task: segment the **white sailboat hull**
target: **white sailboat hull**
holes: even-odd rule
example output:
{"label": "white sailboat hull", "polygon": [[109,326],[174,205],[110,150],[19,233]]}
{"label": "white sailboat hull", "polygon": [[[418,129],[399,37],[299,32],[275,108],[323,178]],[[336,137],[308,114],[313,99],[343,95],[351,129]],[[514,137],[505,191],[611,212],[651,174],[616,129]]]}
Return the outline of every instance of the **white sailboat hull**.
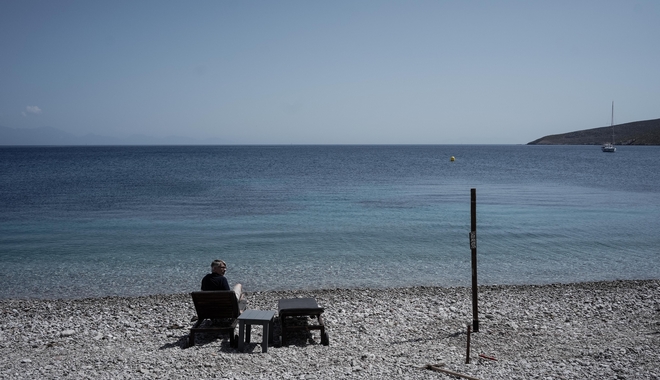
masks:
{"label": "white sailboat hull", "polygon": [[605,143],[601,148],[602,151],[605,152],[616,152],[616,148],[611,144],[609,143]]}

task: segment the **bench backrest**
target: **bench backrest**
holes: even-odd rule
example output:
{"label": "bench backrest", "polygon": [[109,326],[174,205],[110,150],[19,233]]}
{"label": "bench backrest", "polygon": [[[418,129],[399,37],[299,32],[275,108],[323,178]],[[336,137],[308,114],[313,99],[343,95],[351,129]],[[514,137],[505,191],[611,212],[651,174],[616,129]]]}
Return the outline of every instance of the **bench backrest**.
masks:
{"label": "bench backrest", "polygon": [[199,320],[205,319],[238,318],[240,314],[238,301],[235,293],[232,289],[227,291],[196,291],[191,293],[194,304]]}

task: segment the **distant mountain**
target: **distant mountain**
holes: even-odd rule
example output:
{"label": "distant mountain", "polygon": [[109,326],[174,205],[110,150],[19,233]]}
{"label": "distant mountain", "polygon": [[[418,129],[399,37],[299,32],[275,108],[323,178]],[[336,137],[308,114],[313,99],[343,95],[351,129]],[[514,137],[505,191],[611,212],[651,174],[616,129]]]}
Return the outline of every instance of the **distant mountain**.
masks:
{"label": "distant mountain", "polygon": [[[640,121],[622,124],[614,125],[614,135],[615,145],[660,145],[660,119],[654,119],[652,120]],[[606,142],[612,142],[612,127],[608,126],[567,133],[546,136],[528,143],[528,145],[600,145]]]}
{"label": "distant mountain", "polygon": [[219,139],[199,140],[185,137],[171,136],[161,138],[143,135],[132,135],[126,138],[119,138],[89,134],[82,136],[77,136],[55,128],[49,127],[44,127],[29,129],[19,129],[0,126],[0,146],[15,145],[23,145],[27,146],[38,145],[48,145],[52,146],[71,145],[199,145],[228,144]]}

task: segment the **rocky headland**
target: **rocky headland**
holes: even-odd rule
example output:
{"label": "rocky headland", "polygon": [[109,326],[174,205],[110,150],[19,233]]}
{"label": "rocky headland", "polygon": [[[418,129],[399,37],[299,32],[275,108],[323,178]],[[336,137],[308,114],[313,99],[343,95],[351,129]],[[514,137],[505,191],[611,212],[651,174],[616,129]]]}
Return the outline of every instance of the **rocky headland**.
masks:
{"label": "rocky headland", "polygon": [[653,119],[628,123],[596,128],[546,136],[528,143],[527,145],[600,145],[606,142],[611,142],[614,133],[614,145],[660,145],[660,119]]}

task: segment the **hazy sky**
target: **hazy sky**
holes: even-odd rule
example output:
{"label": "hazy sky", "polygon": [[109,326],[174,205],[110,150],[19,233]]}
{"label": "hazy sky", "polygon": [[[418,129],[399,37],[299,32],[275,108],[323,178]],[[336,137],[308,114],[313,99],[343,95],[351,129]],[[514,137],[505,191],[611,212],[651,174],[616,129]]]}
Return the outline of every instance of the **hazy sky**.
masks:
{"label": "hazy sky", "polygon": [[163,137],[173,135],[200,138],[220,138],[228,143],[281,144],[521,144],[546,135],[609,125],[611,101],[615,101],[615,123],[660,118],[660,1],[526,1],[59,1],[0,1],[0,126],[15,128],[53,127],[78,135],[91,133],[122,138],[135,133]]}

